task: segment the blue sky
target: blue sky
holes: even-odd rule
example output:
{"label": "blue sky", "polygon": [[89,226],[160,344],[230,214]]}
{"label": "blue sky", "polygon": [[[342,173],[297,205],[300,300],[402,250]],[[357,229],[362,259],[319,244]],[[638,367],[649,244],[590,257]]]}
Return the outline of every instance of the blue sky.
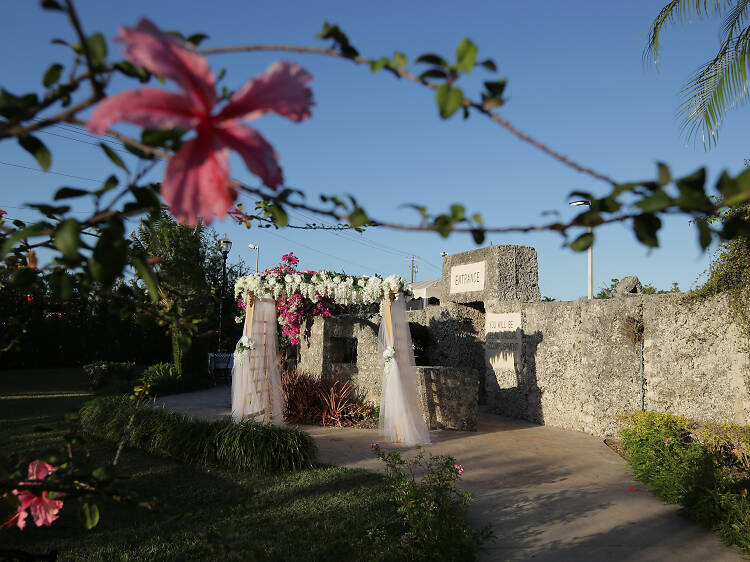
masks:
{"label": "blue sky", "polygon": [[[314,37],[324,21],[337,22],[364,56],[389,56],[397,49],[413,59],[424,51],[452,56],[461,38],[470,37],[480,48],[480,58],[493,57],[508,85],[502,115],[519,128],[575,160],[622,181],[654,177],[656,161],[666,162],[678,176],[707,165],[712,181],[723,168],[736,174],[750,154],[743,135],[748,109],[730,112],[717,147],[707,152],[700,146],[686,145],[675,116],[680,89],[695,68],[712,55],[718,44],[718,20],[671,27],[663,37],[662,60],[658,70],[641,59],[648,26],[661,7],[659,2],[444,2],[246,1],[178,2],[173,0],[116,2],[84,0],[76,2],[87,32],[100,31],[112,39],[119,24],[131,25],[146,15],[162,28],[209,34],[204,46],[265,43],[321,45]],[[547,222],[544,211],[558,211],[564,220],[576,214],[566,203],[572,190],[605,194],[607,186],[565,167],[480,116],[439,120],[431,92],[417,85],[341,61],[318,56],[263,53],[212,56],[213,69],[227,68],[225,84],[234,90],[277,59],[296,60],[315,76],[313,119],[297,124],[269,115],[254,124],[279,152],[287,185],[304,189],[313,203],[319,194],[352,193],[373,216],[408,223],[416,222],[415,213],[400,206],[405,203],[424,203],[433,211],[444,211],[451,203],[464,203],[469,212],[481,212],[487,225],[498,226]],[[364,234],[258,229],[247,230],[228,221],[213,224],[235,242],[231,257],[255,262],[247,243],[261,245],[261,268],[270,266],[291,249],[300,257],[302,268],[344,270],[351,273],[408,274],[407,255],[420,256],[418,281],[440,276],[441,252],[454,253],[476,248],[470,236],[369,230]],[[0,142],[0,161],[29,169],[0,164],[0,207],[25,220],[34,216],[23,204],[49,200],[59,185],[94,187],[113,171],[93,139],[67,126],[38,135],[54,150],[52,171],[78,178],[39,173],[32,158],[11,141]],[[625,225],[597,228],[594,268],[596,290],[613,278],[634,274],[663,289],[675,281],[686,290],[707,267],[710,255],[701,253],[687,216],[666,219],[659,250],[647,250]],[[48,44],[51,37],[73,38],[61,15],[39,10],[36,1],[10,0],[0,23],[1,85],[15,92],[41,89],[41,75],[51,62],[69,62],[63,47]],[[561,300],[575,299],[586,293],[586,256],[564,248],[558,234],[490,235],[493,244],[524,244],[537,248],[542,294]],[[482,80],[493,76],[478,69],[461,84],[466,94],[476,97]],[[232,175],[249,183],[259,183],[238,160],[232,160]],[[317,220],[294,212],[291,219],[298,224]],[[116,81],[113,91],[132,84]],[[73,209],[84,217],[85,206]],[[134,168],[136,159],[123,155]]]}

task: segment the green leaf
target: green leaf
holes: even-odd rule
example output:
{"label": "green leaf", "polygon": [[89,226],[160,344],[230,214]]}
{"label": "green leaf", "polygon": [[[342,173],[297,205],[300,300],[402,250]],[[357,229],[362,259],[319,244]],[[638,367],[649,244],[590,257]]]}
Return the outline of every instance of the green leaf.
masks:
{"label": "green leaf", "polygon": [[130,77],[138,78],[142,83],[146,82],[150,79],[151,75],[148,71],[140,67],[137,67],[130,63],[126,61],[120,61],[114,64],[114,68],[120,72]]}
{"label": "green leaf", "polygon": [[119,181],[115,175],[110,175],[101,188],[95,191],[94,193],[98,198],[104,194],[114,188],[118,185]]}
{"label": "green leaf", "polygon": [[[739,183],[729,175],[726,171],[722,171],[716,185],[717,189],[725,199],[737,194],[740,190]],[[743,173],[750,172],[749,170]]]}
{"label": "green leaf", "polygon": [[378,59],[370,61],[370,70],[374,73],[380,70],[391,62],[386,58],[382,57]]}
{"label": "green leaf", "polygon": [[447,79],[448,75],[444,70],[436,68],[432,68],[425,71],[421,73],[418,77],[421,80],[425,80],[429,78],[443,79]]}
{"label": "green leaf", "polygon": [[84,195],[88,195],[90,193],[88,191],[81,189],[69,187],[62,187],[55,193],[54,198],[55,201],[62,199],[79,197]]}
{"label": "green leaf", "polygon": [[268,211],[275,224],[282,227],[288,225],[288,216],[285,210],[279,205],[272,204],[268,206]]}
{"label": "green leaf", "polygon": [[115,152],[113,149],[106,144],[100,142],[99,145],[103,150],[109,159],[116,165],[128,173],[130,172],[128,168],[119,156]]}
{"label": "green leaf", "polygon": [[67,205],[57,206],[50,205],[46,204],[28,204],[27,206],[31,208],[35,209],[42,213],[46,216],[50,218],[55,218],[59,215],[65,214],[69,211],[71,207]]}
{"label": "green leaf", "polygon": [[17,243],[31,237],[37,236],[49,227],[48,223],[38,222],[13,232],[5,238],[5,239],[0,250],[0,259],[4,258],[13,248]]}
{"label": "green leaf", "polygon": [[130,261],[136,270],[138,275],[145,283],[152,302],[155,303],[159,301],[159,286],[157,278],[152,268],[142,255],[132,254]]}
{"label": "green leaf", "polygon": [[52,45],[53,44],[58,44],[66,46],[70,46],[70,44],[66,41],[60,38],[54,38],[50,41]]}
{"label": "green leaf", "polygon": [[476,244],[481,244],[484,242],[485,238],[485,231],[482,229],[472,229],[471,234]]}
{"label": "green leaf", "polygon": [[35,137],[31,135],[24,135],[17,138],[21,147],[31,154],[37,161],[43,171],[48,171],[51,165],[51,154],[48,148],[40,141]]}
{"label": "green leaf", "polygon": [[86,41],[93,65],[97,67],[103,66],[105,62],[107,54],[107,45],[106,40],[102,34],[97,32],[88,37]]}
{"label": "green leaf", "polygon": [[480,225],[484,224],[483,223],[483,220],[481,215],[479,213],[475,213],[477,214],[472,215],[472,220],[473,218],[474,222]]}
{"label": "green leaf", "polygon": [[57,83],[61,75],[63,69],[63,65],[58,63],[54,63],[47,69],[43,77],[43,83],[44,87],[48,88]]}
{"label": "green leaf", "polygon": [[110,464],[108,464],[99,467],[92,471],[93,478],[103,483],[109,482],[115,479],[116,473],[116,467]]}
{"label": "green leaf", "polygon": [[485,81],[484,84],[488,94],[488,97],[495,99],[501,99],[507,84],[507,80],[503,79],[504,80],[492,81]]}
{"label": "green leaf", "polygon": [[96,504],[83,503],[79,511],[79,519],[87,530],[90,530],[97,526],[100,518],[99,510]]}
{"label": "green leaf", "polygon": [[196,33],[187,37],[187,41],[191,43],[195,46],[198,47],[200,44],[202,42],[209,37],[209,36],[203,33]]}
{"label": "green leaf", "polygon": [[464,220],[465,216],[465,206],[458,204],[454,204],[450,206],[451,218],[455,221],[460,221]]}
{"label": "green leaf", "polygon": [[317,38],[324,39],[332,39],[335,45],[346,58],[353,58],[359,56],[359,52],[350,43],[347,35],[340,29],[338,25],[332,25],[327,22],[324,22],[322,31],[316,35]]}
{"label": "green leaf", "polygon": [[660,186],[668,185],[672,180],[670,171],[667,165],[661,162],[657,163],[659,181],[658,182]]}
{"label": "green leaf", "polygon": [[78,248],[80,247],[79,230],[79,224],[76,219],[70,218],[61,222],[56,229],[54,239],[54,244],[61,252],[66,260],[75,261],[78,259]]}
{"label": "green leaf", "polygon": [[441,119],[446,119],[452,116],[463,104],[464,98],[461,89],[453,87],[447,84],[442,84],[437,88],[436,95],[436,101]]}
{"label": "green leaf", "polygon": [[486,59],[480,63],[481,66],[490,71],[495,72],[498,70],[495,62],[491,59]]}
{"label": "green leaf", "polygon": [[349,222],[352,226],[356,227],[366,225],[371,221],[365,211],[360,207],[356,207],[349,216]]}
{"label": "green leaf", "polygon": [[416,60],[417,63],[423,63],[430,64],[443,67],[449,67],[448,63],[445,59],[438,55],[429,53],[419,56]]}
{"label": "green leaf", "polygon": [[573,251],[580,252],[584,251],[591,247],[593,243],[595,238],[594,234],[590,232],[586,232],[578,237],[572,242],[570,243],[570,247]]}
{"label": "green leaf", "polygon": [[663,210],[669,207],[674,201],[665,191],[661,190],[655,192],[651,195],[635,203],[636,206],[647,212],[654,212]]}
{"label": "green leaf", "polygon": [[21,96],[17,96],[4,89],[0,88],[0,115],[9,118],[15,118],[24,119],[33,117],[39,105],[38,96],[34,93],[25,94]]}
{"label": "green leaf", "polygon": [[456,67],[459,70],[466,72],[470,72],[473,68],[475,64],[475,60],[478,53],[478,48],[472,41],[465,37],[458,45],[456,53],[457,62]]}
{"label": "green leaf", "polygon": [[392,63],[394,67],[398,68],[402,68],[406,66],[408,62],[406,55],[398,51],[395,51],[393,56]]}
{"label": "green leaf", "polygon": [[699,242],[702,250],[704,251],[710,246],[712,239],[713,235],[708,223],[704,220],[696,220],[696,222],[699,232]]}
{"label": "green leaf", "polygon": [[651,247],[658,247],[659,243],[658,242],[657,232],[661,227],[661,222],[659,218],[652,214],[645,213],[634,218],[634,231],[639,241],[645,245]]}
{"label": "green leaf", "polygon": [[704,192],[706,175],[705,168],[701,168],[692,174],[683,178],[676,180],[676,184],[681,194],[676,201],[676,204],[683,210],[687,211],[704,209],[705,207],[710,206],[710,201]]}
{"label": "green leaf", "polygon": [[47,10],[52,10],[65,11],[65,8],[56,0],[41,0],[40,4],[42,9]]}
{"label": "green leaf", "polygon": [[450,218],[446,215],[439,215],[434,219],[433,225],[435,229],[443,238],[447,238],[450,234],[452,230],[452,222]]}

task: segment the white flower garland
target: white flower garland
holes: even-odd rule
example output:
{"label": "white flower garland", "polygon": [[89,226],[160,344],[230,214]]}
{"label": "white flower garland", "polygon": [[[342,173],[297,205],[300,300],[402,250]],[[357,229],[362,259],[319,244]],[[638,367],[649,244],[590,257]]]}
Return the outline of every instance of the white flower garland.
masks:
{"label": "white flower garland", "polygon": [[255,343],[253,339],[246,335],[243,335],[238,342],[234,354],[234,359],[237,364],[241,364],[242,358],[245,351],[251,351],[255,349]]}
{"label": "white flower garland", "polygon": [[372,304],[381,301],[383,295],[390,292],[406,293],[410,290],[405,279],[397,275],[390,275],[384,279],[377,276],[350,276],[321,270],[315,273],[284,273],[254,274],[238,278],[235,284],[235,297],[251,294],[261,297],[270,295],[277,300],[280,296],[289,297],[297,293],[313,302],[318,302],[321,297],[327,297],[342,305],[357,304]]}

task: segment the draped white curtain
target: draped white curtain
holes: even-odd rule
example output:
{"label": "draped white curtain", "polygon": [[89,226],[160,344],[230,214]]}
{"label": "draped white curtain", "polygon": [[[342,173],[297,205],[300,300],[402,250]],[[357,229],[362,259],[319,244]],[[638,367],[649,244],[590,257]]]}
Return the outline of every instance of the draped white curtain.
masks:
{"label": "draped white curtain", "polygon": [[[419,404],[417,392],[416,370],[410,333],[406,315],[405,299],[400,293],[392,303],[390,317],[392,325],[391,332],[387,326],[388,314],[383,314],[379,332],[379,352],[382,371],[382,387],[379,417],[379,424],[384,440],[403,444],[409,446],[430,444],[430,436]],[[395,347],[393,359],[386,361],[382,356],[388,347]]]}
{"label": "draped white curtain", "polygon": [[277,325],[275,301],[269,298],[255,300],[254,306],[248,304],[243,333],[253,340],[255,346],[253,350],[243,351],[239,357],[235,355],[232,377],[232,420],[237,423],[250,417],[256,421],[283,423],[283,398],[278,358]]}

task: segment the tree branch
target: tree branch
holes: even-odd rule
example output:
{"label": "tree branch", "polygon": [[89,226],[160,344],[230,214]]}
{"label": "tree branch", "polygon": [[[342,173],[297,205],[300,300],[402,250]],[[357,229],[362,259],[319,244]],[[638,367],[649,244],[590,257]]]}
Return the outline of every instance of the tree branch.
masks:
{"label": "tree branch", "polygon": [[96,78],[96,72],[91,55],[86,37],[83,31],[82,26],[74,6],[72,0],[65,0],[69,17],[74,28],[78,36],[85,59],[87,64],[89,77],[94,94],[98,100],[104,97],[103,87]]}
{"label": "tree branch", "polygon": [[[466,98],[463,105],[475,109],[508,131],[519,139],[530,144],[565,165],[613,186],[619,184],[614,179],[576,162],[521,131],[494,111],[481,103]],[[371,59],[360,57],[347,57],[337,50],[324,48],[272,44],[268,45],[253,45],[218,47],[200,50],[200,52],[207,55],[214,54],[244,52],[271,51],[291,52],[303,54],[319,54],[349,60],[358,65],[369,64]],[[433,90],[437,89],[437,85],[420,78],[406,70],[388,66],[387,69],[397,76],[411,81]]]}

